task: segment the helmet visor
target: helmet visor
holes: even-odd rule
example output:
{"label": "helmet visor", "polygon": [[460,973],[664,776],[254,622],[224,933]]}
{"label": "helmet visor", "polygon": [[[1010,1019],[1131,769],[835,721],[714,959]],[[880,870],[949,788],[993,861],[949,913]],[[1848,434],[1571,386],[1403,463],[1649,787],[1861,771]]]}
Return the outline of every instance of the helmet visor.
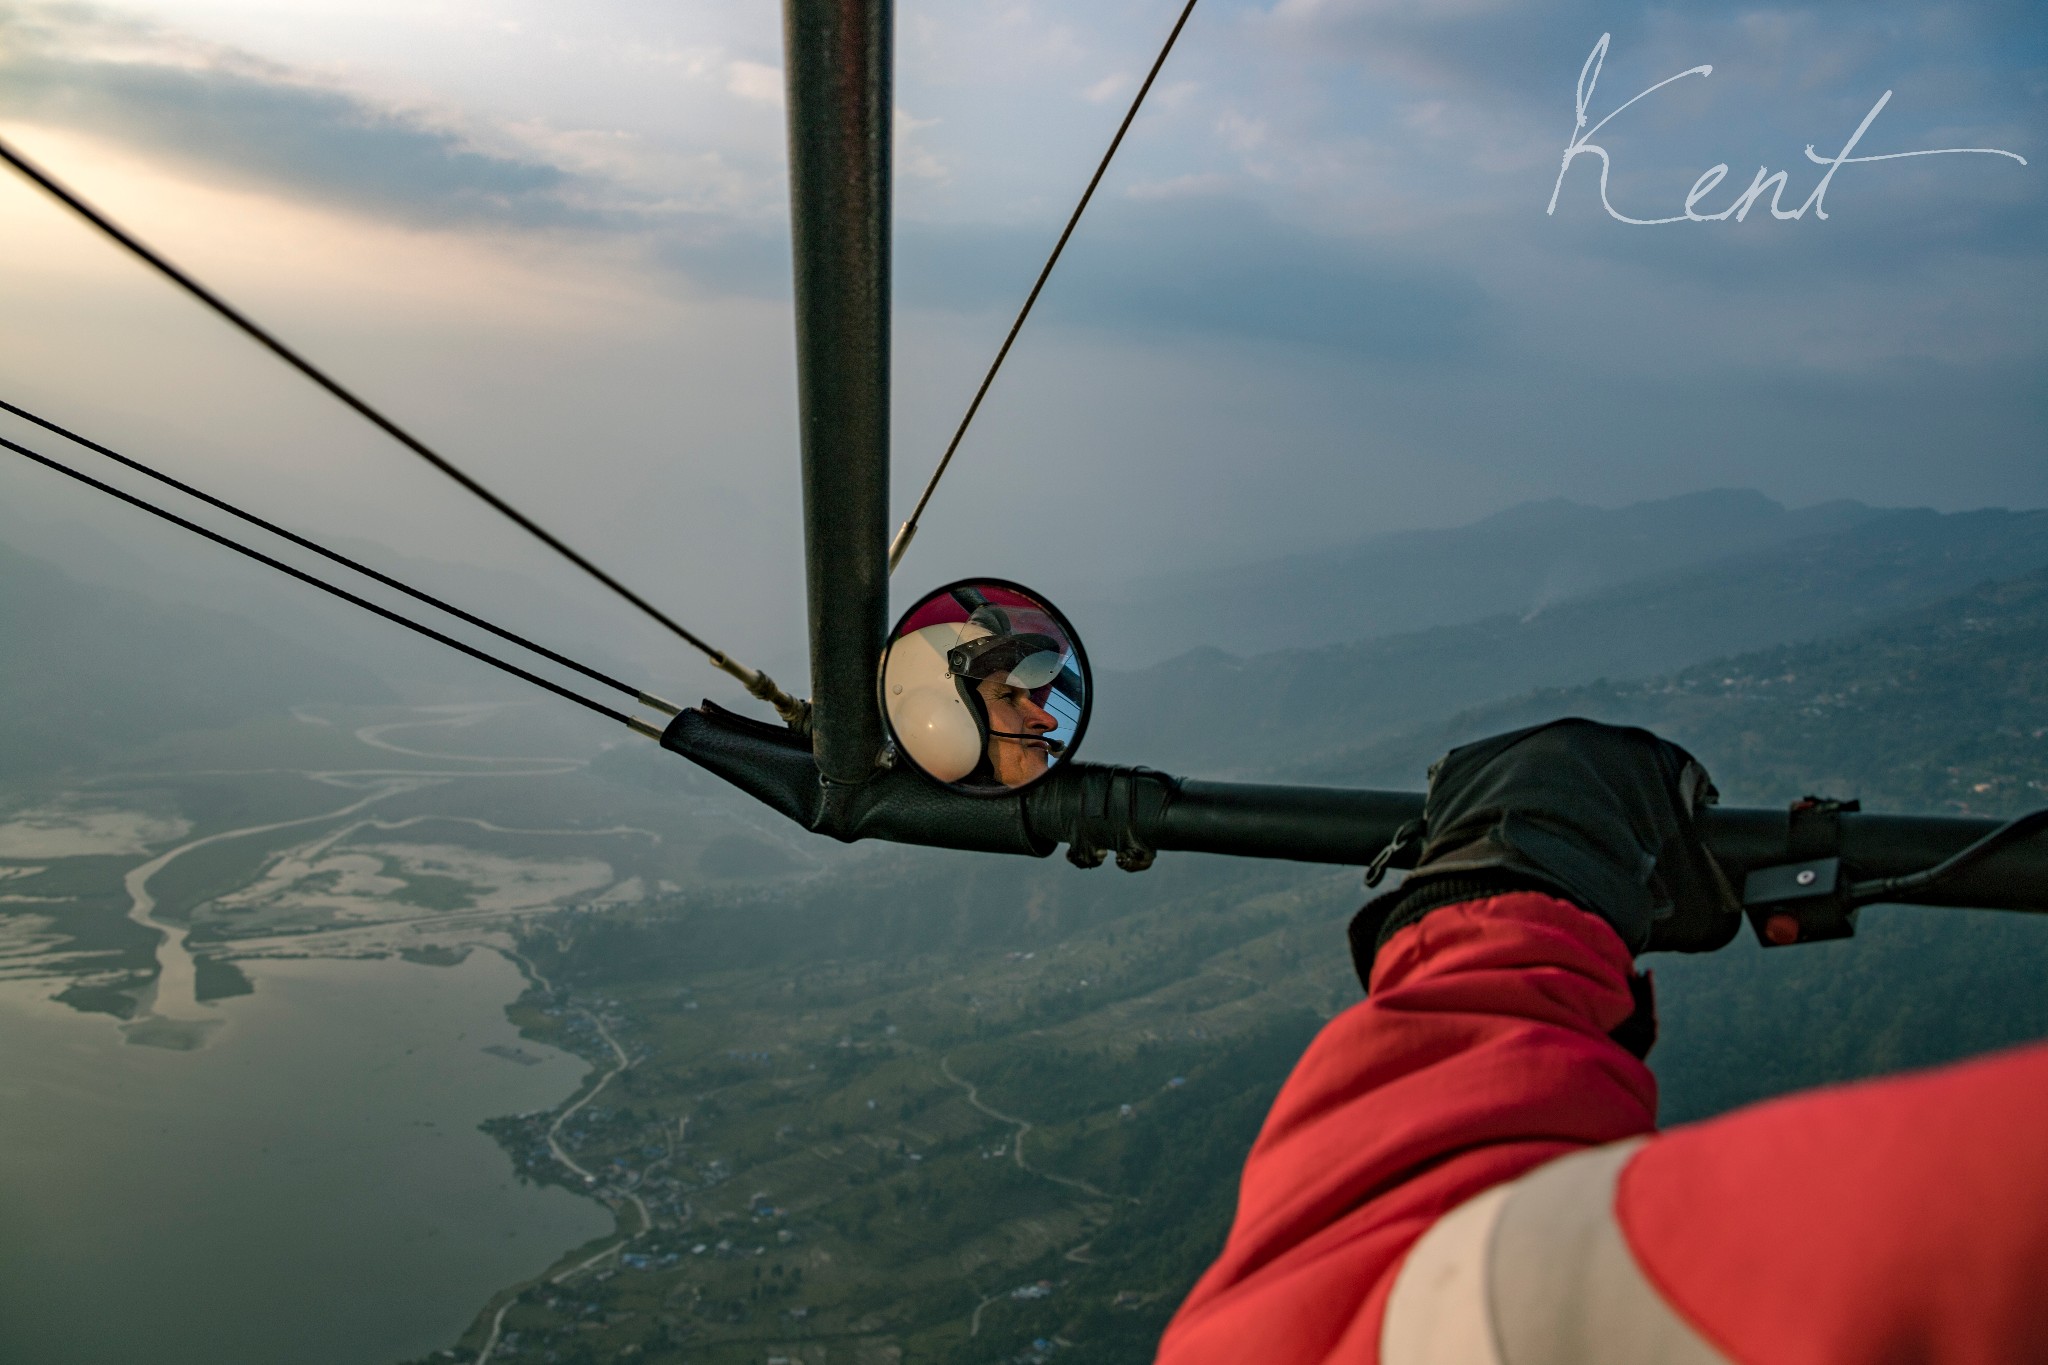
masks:
{"label": "helmet visor", "polygon": [[954,675],[978,682],[993,678],[1028,691],[1050,684],[1061,671],[1066,655],[1057,639],[1038,634],[989,635],[963,641],[948,651],[948,661]]}
{"label": "helmet visor", "polygon": [[976,608],[969,617],[969,624],[990,632],[986,637],[964,641],[952,654],[957,674],[977,681],[999,677],[1007,684],[1031,692],[1053,683],[1073,651],[1064,631],[1049,613],[1021,605],[1000,605],[989,603]]}
{"label": "helmet visor", "polygon": [[1053,650],[1043,649],[1024,656],[1010,671],[1005,680],[1010,685],[1029,691],[1035,691],[1048,685],[1058,676],[1065,661],[1065,654]]}

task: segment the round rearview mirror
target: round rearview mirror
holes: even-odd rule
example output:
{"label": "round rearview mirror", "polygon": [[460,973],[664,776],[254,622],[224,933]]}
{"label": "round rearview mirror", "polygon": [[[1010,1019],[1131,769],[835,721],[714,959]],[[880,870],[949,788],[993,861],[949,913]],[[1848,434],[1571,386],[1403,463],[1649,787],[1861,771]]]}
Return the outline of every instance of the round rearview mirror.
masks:
{"label": "round rearview mirror", "polygon": [[895,625],[883,654],[879,681],[882,712],[897,753],[922,773],[958,792],[980,795],[1004,794],[1032,785],[1070,755],[1080,741],[1089,715],[1089,669],[1077,637],[1060,612],[1030,590],[1004,580],[976,579],[950,584],[925,596]]}

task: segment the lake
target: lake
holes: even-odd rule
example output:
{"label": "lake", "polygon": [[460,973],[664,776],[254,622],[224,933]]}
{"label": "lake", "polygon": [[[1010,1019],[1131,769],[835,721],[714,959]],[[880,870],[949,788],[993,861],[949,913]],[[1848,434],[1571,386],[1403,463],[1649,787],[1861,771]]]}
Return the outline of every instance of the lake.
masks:
{"label": "lake", "polygon": [[[164,1365],[382,1365],[452,1344],[496,1290],[542,1271],[568,1249],[612,1229],[607,1209],[559,1189],[519,1185],[507,1156],[476,1125],[487,1117],[550,1107],[570,1095],[588,1067],[577,1057],[521,1040],[501,1011],[523,989],[519,972],[498,954],[477,950],[458,966],[437,968],[394,960],[260,960],[242,963],[257,992],[210,1005],[223,1019],[196,1051],[130,1046],[110,1017],[79,1014],[46,998],[61,982],[0,981],[0,1361],[66,1365],[129,1359]],[[542,1060],[529,1066],[482,1051],[491,1045],[520,1046]]]}

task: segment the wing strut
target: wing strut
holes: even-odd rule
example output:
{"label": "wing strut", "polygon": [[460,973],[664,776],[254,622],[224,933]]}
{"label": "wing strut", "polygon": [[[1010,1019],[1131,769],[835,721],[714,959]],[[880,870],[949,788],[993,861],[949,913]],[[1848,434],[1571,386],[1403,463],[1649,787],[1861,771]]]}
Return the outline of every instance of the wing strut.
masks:
{"label": "wing strut", "polygon": [[829,784],[858,785],[871,777],[884,743],[875,684],[887,621],[892,81],[893,0],[785,0],[786,71],[804,520],[812,682],[812,748],[819,772]]}

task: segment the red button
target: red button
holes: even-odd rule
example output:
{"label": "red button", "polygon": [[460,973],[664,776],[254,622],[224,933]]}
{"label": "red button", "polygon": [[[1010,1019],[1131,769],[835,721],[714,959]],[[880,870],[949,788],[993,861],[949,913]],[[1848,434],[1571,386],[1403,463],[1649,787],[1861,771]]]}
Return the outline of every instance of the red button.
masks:
{"label": "red button", "polygon": [[1773,945],[1784,946],[1796,943],[1801,938],[1801,928],[1796,918],[1789,914],[1780,913],[1770,916],[1766,921],[1764,927],[1764,936]]}

